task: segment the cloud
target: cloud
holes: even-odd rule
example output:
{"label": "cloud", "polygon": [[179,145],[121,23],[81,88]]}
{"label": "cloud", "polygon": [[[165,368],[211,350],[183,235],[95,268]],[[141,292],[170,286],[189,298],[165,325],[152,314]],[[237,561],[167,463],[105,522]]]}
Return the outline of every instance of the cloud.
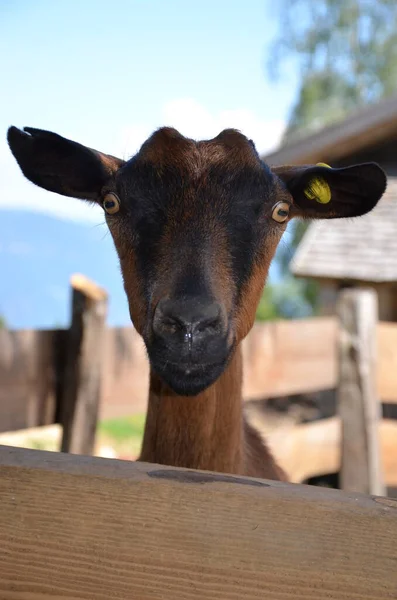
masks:
{"label": "cloud", "polygon": [[[164,125],[175,127],[184,135],[197,139],[204,139],[214,137],[222,130],[230,127],[238,129],[255,142],[258,152],[265,153],[275,148],[279,143],[286,124],[278,120],[264,119],[249,110],[241,108],[212,112],[192,98],[180,98],[168,102],[160,111],[159,122],[143,123],[133,123],[122,130],[109,148],[104,139],[103,147],[107,147],[109,152],[126,159],[133,155],[152,132],[157,128]],[[54,215],[60,218],[92,223],[103,223],[102,209],[71,198],[66,199],[56,194],[46,192],[35,186],[23,177],[6,144],[1,141],[0,148],[0,164],[1,180],[0,209],[26,209]]]}
{"label": "cloud", "polygon": [[279,145],[282,136],[286,125],[284,121],[263,119],[248,109],[236,109],[224,110],[217,113],[212,113],[194,99],[188,98],[172,100],[164,106],[161,113],[161,123],[149,127],[133,125],[127,128],[123,135],[122,144],[122,150],[124,158],[127,148],[130,155],[137,151],[142,143],[152,132],[155,128],[164,125],[175,127],[183,134],[194,139],[204,139],[216,136],[225,128],[233,128],[238,129],[255,143],[258,151],[262,154],[269,152]]}

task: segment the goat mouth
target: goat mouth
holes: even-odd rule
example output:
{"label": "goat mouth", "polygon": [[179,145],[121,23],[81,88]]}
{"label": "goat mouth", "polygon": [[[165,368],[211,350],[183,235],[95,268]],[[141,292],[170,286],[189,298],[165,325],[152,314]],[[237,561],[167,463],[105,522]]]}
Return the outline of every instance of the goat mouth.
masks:
{"label": "goat mouth", "polygon": [[234,340],[230,340],[226,337],[216,340],[216,344],[209,344],[205,347],[193,347],[193,351],[188,351],[184,345],[177,344],[168,346],[160,339],[156,338],[145,341],[152,371],[164,382],[171,391],[180,396],[196,396],[203,392],[218,380],[227,367],[235,348]]}
{"label": "goat mouth", "polygon": [[225,370],[228,360],[215,363],[189,363],[185,362],[177,363],[164,360],[158,361],[151,361],[152,367],[156,373],[172,391],[178,395],[185,396],[196,396],[203,392],[215,382]]}

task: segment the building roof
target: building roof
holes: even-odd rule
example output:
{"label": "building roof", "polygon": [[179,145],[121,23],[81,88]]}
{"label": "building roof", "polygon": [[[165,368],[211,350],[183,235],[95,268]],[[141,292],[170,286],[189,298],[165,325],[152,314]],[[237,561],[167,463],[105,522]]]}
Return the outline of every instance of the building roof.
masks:
{"label": "building roof", "polygon": [[307,164],[337,160],[341,159],[367,147],[381,142],[392,134],[397,132],[397,94],[371,107],[359,110],[356,114],[350,116],[345,120],[323,129],[318,132],[284,146],[273,152],[263,156],[263,160],[270,165],[295,164]]}
{"label": "building roof", "polygon": [[386,192],[374,210],[362,217],[351,219],[338,219],[318,221],[311,224],[299,246],[290,265],[293,274],[302,277],[321,278],[379,283],[384,282],[397,282],[397,178],[389,178]]}
{"label": "building roof", "polygon": [[[369,282],[375,283],[386,282],[397,282],[397,178],[389,177],[387,191],[375,209],[365,216],[354,219],[338,219],[313,222],[308,229],[296,252],[290,267],[293,274],[303,277]],[[291,164],[295,165],[322,162],[330,163],[348,159],[352,155],[365,150],[371,151],[373,147],[397,137],[397,94],[372,106],[358,111],[344,120],[285,146],[263,157],[264,161],[271,165]],[[397,153],[395,161],[397,167]]]}

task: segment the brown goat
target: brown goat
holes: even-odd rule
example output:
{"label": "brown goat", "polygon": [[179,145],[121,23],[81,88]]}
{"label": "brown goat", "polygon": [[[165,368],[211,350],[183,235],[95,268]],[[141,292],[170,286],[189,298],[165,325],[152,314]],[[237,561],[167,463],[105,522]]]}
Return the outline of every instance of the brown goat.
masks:
{"label": "brown goat", "polygon": [[133,324],[145,341],[151,368],[148,412],[140,460],[177,466],[273,479],[285,478],[258,434],[243,418],[241,342],[253,325],[256,311],[272,258],[287,223],[292,217],[319,218],[355,217],[371,211],[387,187],[385,175],[378,165],[369,163],[334,170],[324,165],[269,168],[259,157],[252,142],[236,130],[225,130],[212,140],[197,142],[186,138],[171,128],[161,128],[150,137],[135,156],[126,162],[83,146],[50,132],[29,128],[22,130],[12,127],[8,131],[9,145],[24,175],[32,182],[50,191],[98,203],[103,207],[119,258]]}

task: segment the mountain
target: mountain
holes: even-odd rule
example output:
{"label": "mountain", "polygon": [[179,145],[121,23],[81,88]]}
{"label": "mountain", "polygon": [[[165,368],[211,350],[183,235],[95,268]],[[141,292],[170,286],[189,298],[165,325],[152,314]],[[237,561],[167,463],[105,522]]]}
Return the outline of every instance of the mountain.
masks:
{"label": "mountain", "polygon": [[78,272],[84,274],[106,289],[110,295],[108,321],[109,325],[126,325],[130,324],[127,302],[123,286],[117,257],[110,234],[105,225],[84,224],[61,219],[36,212],[0,209],[0,313],[9,328],[47,328],[68,326],[70,317],[70,298],[69,279],[72,274]]}
{"label": "mountain", "polygon": [[[110,234],[105,224],[97,225],[66,220],[42,213],[25,210],[11,210],[0,208],[0,317],[4,318],[8,327],[12,329],[27,328],[51,328],[68,326],[70,318],[70,296],[69,279],[72,274],[78,272],[92,279],[107,290],[109,295],[108,325],[113,326],[125,326],[131,324],[118,261]],[[271,281],[277,281],[279,277],[275,260],[268,276]]]}

